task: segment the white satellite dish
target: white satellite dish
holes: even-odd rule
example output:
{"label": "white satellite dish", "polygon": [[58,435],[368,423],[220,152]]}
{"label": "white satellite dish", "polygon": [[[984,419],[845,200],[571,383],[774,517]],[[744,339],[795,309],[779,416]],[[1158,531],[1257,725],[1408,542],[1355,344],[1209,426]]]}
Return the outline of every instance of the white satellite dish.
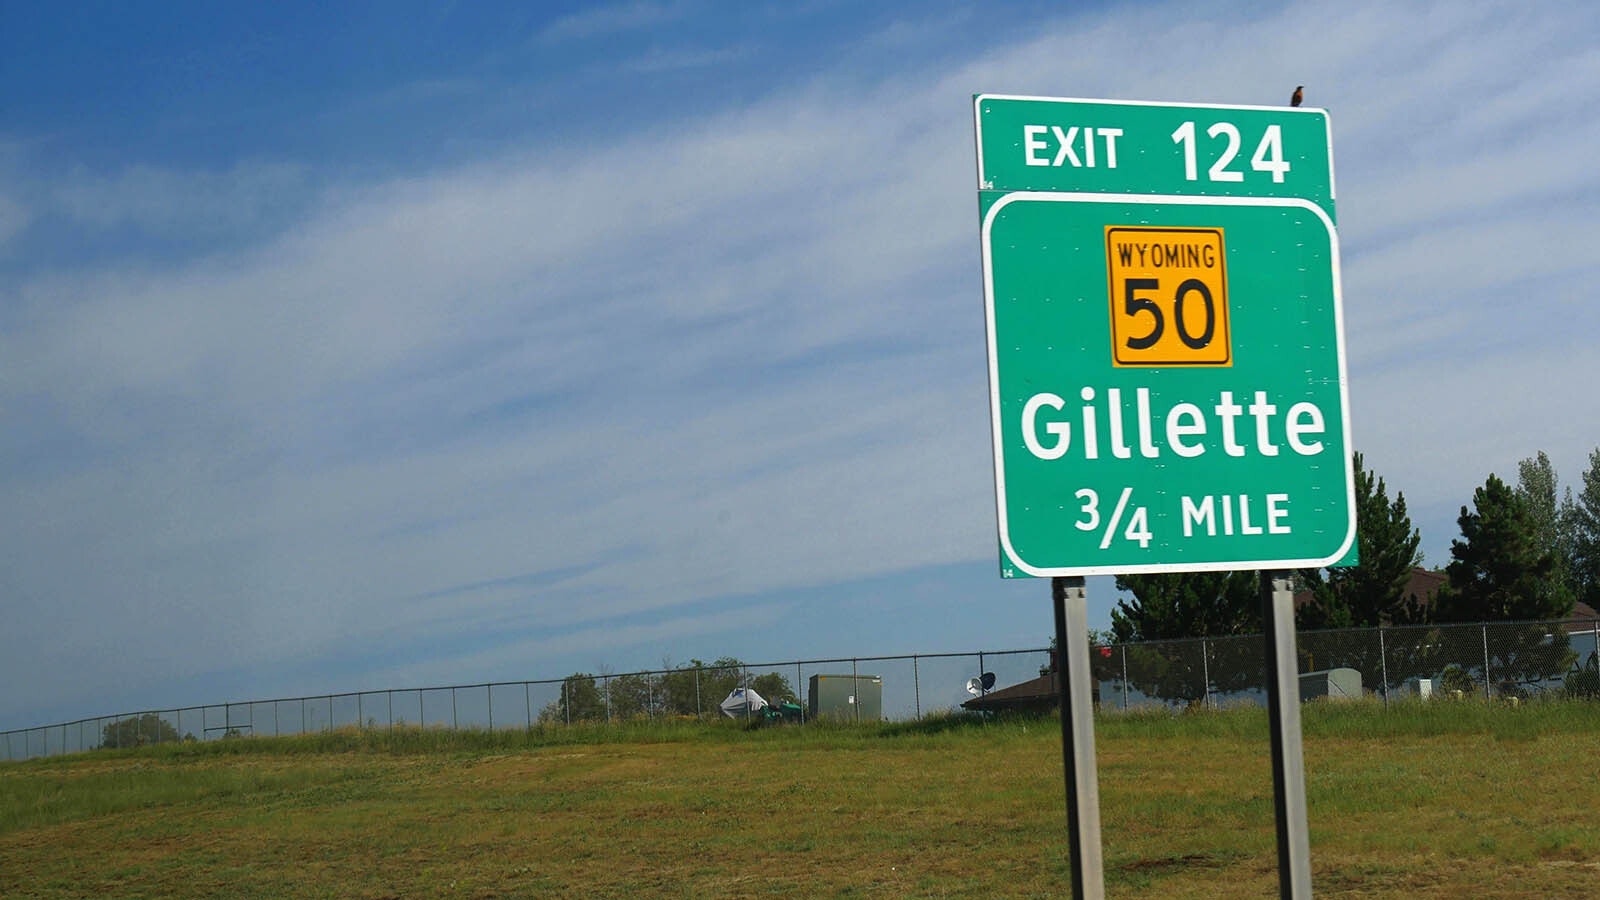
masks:
{"label": "white satellite dish", "polygon": [[966,684],[966,689],[969,694],[976,696],[982,692],[982,684],[979,678],[970,678]]}

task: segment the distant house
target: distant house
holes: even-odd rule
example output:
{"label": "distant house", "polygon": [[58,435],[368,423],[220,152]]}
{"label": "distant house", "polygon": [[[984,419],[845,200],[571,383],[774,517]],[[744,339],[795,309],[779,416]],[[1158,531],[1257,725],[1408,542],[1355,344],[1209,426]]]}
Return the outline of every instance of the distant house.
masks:
{"label": "distant house", "polygon": [[[1049,665],[1049,671],[1036,678],[1003,688],[989,691],[962,703],[964,709],[989,712],[1048,712],[1058,707],[1060,690],[1056,675],[1058,669],[1056,654],[1052,650]],[[1100,686],[1097,678],[1091,681],[1092,703],[1098,707],[1100,700]],[[1110,654],[1110,649],[1099,648],[1099,652]]]}
{"label": "distant house", "polygon": [[[1411,569],[1410,575],[1402,596],[1415,599],[1421,606],[1426,607],[1432,604],[1443,585],[1449,580],[1445,572],[1416,566]],[[1313,594],[1310,590],[1297,592],[1294,597],[1296,609],[1312,603]]]}
{"label": "distant house", "polygon": [[1582,601],[1577,601],[1564,626],[1569,633],[1591,633],[1600,628],[1600,613],[1588,604]]}
{"label": "distant house", "polygon": [[[1444,585],[1449,581],[1445,571],[1425,569],[1419,566],[1412,568],[1408,582],[1404,591],[1404,596],[1415,599],[1424,607],[1431,605]],[[1600,613],[1586,603],[1578,601],[1562,626],[1570,633],[1589,633],[1600,624]],[[1313,594],[1309,591],[1300,591],[1294,597],[1296,609],[1311,602]]]}
{"label": "distant house", "polygon": [[1059,688],[1054,671],[1028,681],[991,691],[962,703],[964,709],[988,712],[1045,712],[1056,708],[1059,696]]}

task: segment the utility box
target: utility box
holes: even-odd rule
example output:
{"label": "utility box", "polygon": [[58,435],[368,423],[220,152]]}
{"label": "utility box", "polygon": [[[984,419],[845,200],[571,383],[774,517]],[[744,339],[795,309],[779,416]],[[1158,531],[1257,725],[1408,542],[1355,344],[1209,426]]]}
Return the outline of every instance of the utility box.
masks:
{"label": "utility box", "polygon": [[882,677],[876,675],[816,674],[811,676],[809,683],[809,717],[814,718],[829,718],[841,721],[879,721],[882,717]]}
{"label": "utility box", "polygon": [[1358,670],[1346,667],[1342,667],[1300,674],[1300,693],[1302,702],[1322,697],[1333,699],[1360,699],[1364,696],[1361,676]]}

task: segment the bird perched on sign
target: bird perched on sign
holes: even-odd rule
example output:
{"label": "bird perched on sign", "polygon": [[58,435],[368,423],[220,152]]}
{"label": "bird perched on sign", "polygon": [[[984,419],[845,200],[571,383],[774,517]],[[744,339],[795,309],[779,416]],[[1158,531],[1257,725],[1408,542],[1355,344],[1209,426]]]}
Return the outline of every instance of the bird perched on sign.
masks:
{"label": "bird perched on sign", "polygon": [[1293,107],[1300,107],[1303,101],[1303,85],[1296,87],[1291,97],[1290,104]]}

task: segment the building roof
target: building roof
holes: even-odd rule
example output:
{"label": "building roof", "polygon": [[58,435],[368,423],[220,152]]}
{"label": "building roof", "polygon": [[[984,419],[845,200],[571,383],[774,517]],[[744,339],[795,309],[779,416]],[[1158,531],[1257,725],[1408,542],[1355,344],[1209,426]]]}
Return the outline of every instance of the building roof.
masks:
{"label": "building roof", "polygon": [[976,711],[988,711],[1047,710],[1055,708],[1060,692],[1053,672],[1018,684],[991,691],[962,703],[963,708]]}

